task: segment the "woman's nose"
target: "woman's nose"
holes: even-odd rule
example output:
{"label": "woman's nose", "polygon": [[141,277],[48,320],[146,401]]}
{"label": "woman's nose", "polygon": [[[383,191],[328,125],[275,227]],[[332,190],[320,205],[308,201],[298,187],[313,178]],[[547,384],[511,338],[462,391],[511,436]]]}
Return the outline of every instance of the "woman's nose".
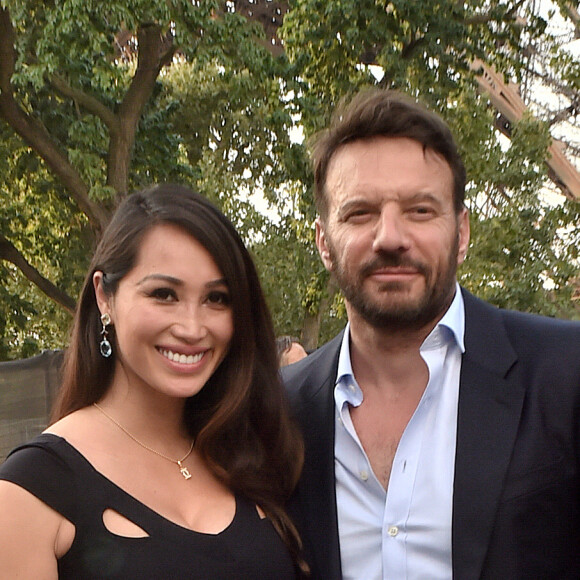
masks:
{"label": "woman's nose", "polygon": [[184,305],[184,307],[178,310],[177,315],[178,317],[173,325],[173,334],[177,337],[190,342],[200,340],[204,338],[208,332],[203,312],[203,308],[196,306],[190,306]]}

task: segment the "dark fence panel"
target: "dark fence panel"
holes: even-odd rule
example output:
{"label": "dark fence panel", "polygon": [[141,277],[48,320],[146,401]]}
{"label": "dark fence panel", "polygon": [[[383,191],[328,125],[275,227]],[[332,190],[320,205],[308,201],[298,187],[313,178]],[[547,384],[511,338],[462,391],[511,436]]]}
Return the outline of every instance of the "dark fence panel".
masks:
{"label": "dark fence panel", "polygon": [[14,361],[0,362],[0,462],[4,460],[9,451],[16,446],[36,436],[46,428],[49,419],[50,409],[59,385],[59,371],[62,363],[63,351],[45,351],[41,354],[32,358]]}

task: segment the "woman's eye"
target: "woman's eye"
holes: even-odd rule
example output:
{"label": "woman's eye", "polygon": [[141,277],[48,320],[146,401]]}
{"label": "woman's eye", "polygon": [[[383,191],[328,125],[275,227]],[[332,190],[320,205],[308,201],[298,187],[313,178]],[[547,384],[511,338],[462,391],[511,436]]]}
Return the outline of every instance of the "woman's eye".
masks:
{"label": "woman's eye", "polygon": [[207,300],[211,304],[227,306],[232,302],[228,293],[220,291],[213,291],[208,294]]}
{"label": "woman's eye", "polygon": [[166,302],[176,301],[177,297],[175,291],[169,288],[157,288],[150,293],[150,296],[158,300]]}

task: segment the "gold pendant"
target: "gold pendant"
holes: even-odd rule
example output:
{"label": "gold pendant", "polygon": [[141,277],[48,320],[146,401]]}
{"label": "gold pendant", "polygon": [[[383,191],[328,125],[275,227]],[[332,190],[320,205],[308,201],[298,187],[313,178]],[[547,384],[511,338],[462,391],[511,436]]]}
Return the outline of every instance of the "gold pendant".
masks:
{"label": "gold pendant", "polygon": [[182,465],[181,461],[177,461],[181,473],[186,480],[190,479],[192,477],[190,472],[189,472],[188,468]]}

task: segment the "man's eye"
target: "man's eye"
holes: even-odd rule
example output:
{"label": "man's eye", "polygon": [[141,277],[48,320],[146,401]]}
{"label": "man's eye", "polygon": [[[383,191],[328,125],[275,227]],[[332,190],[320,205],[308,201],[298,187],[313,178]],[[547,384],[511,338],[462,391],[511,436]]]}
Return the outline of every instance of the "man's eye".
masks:
{"label": "man's eye", "polygon": [[177,297],[175,291],[169,288],[157,288],[150,293],[150,296],[158,300],[166,302],[176,301]]}
{"label": "man's eye", "polygon": [[420,216],[428,216],[433,214],[433,210],[431,207],[427,206],[419,206],[412,208],[412,213],[417,215]]}
{"label": "man's eye", "polygon": [[365,219],[370,215],[370,211],[366,209],[358,209],[360,210],[351,211],[346,217],[346,221],[352,220],[353,221],[359,221]]}

